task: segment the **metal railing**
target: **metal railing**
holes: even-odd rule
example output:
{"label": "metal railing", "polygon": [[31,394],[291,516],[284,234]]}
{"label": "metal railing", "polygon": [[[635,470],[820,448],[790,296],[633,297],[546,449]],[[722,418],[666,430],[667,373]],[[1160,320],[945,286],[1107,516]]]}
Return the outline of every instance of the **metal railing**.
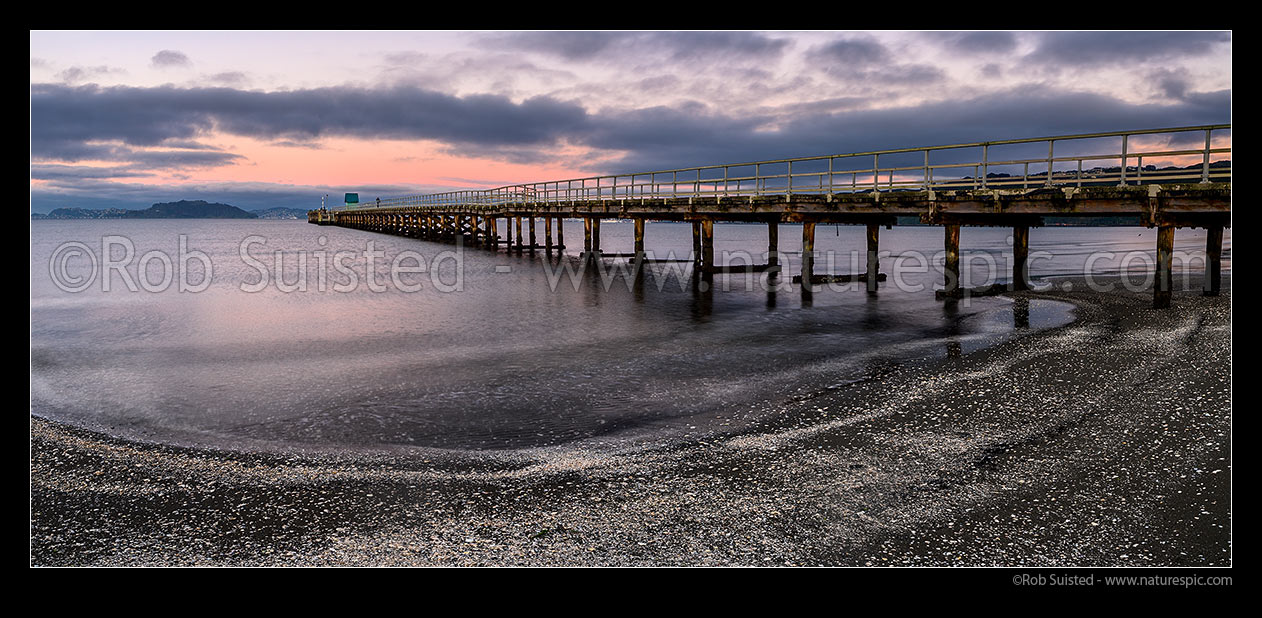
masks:
{"label": "metal railing", "polygon": [[[831,196],[846,193],[964,189],[1110,186],[1181,182],[1231,182],[1230,144],[1214,146],[1214,131],[1230,131],[1230,124],[1196,126],[1004,140],[704,166],[520,184],[482,190],[466,190],[383,199],[351,209],[358,211],[406,207],[496,209],[509,205],[542,205],[574,202],[693,198],[752,198],[766,196],[819,195]],[[1203,147],[1174,147],[1169,138],[1145,145],[1143,137],[1204,133]],[[1192,165],[1156,167],[1153,160],[1197,159]],[[1091,141],[1117,140],[1117,146],[1092,145]],[[1015,148],[1023,152],[1004,156],[1000,150]],[[1091,148],[1118,148],[1097,153]]]}

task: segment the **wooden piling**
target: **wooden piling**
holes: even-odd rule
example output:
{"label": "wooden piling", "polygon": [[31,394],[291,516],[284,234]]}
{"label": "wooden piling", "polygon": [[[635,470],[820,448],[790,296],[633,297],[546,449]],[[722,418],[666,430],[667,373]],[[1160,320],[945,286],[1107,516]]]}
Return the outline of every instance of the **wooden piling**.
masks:
{"label": "wooden piling", "polygon": [[1175,227],[1168,225],[1158,226],[1156,277],[1154,284],[1154,299],[1153,304],[1154,308],[1166,308],[1170,306],[1173,283],[1172,276],[1173,243]]}
{"label": "wooden piling", "polygon": [[945,261],[944,266],[944,296],[953,297],[960,295],[960,272],[959,249],[960,225],[956,224],[946,224],[944,228]]}
{"label": "wooden piling", "polygon": [[714,267],[714,257],[713,234],[714,220],[706,217],[701,223],[701,235],[702,245],[701,254],[702,258],[701,269],[703,279],[708,280],[712,278]]}
{"label": "wooden piling", "polygon": [[767,270],[769,274],[769,278],[777,278],[779,271],[778,240],[778,229],[779,221],[773,221],[768,224],[768,245]]}
{"label": "wooden piling", "polygon": [[1013,253],[1012,276],[1012,290],[1025,290],[1029,289],[1028,273],[1029,234],[1030,228],[1026,226],[1015,226],[1013,230]]}
{"label": "wooden piling", "polygon": [[589,217],[584,217],[584,256],[589,259],[591,258],[592,246],[592,219]]}
{"label": "wooden piling", "polygon": [[641,217],[634,219],[634,250],[637,259],[642,258],[644,253],[644,243],[645,219]]}
{"label": "wooden piling", "polygon": [[498,248],[499,241],[497,217],[493,216],[488,217],[489,233],[489,239],[493,247]]}
{"label": "wooden piling", "polygon": [[565,247],[564,238],[564,218],[559,216],[556,218],[557,228],[556,233],[557,249],[562,251]]}
{"label": "wooden piling", "polygon": [[866,242],[867,246],[866,269],[866,289],[869,294],[875,294],[878,290],[879,278],[879,232],[880,228],[879,224],[868,223],[866,227]]}
{"label": "wooden piling", "polygon": [[516,242],[515,247],[520,252],[523,245],[523,236],[522,217],[518,215],[514,217],[515,221],[515,226]]}
{"label": "wooden piling", "polygon": [[702,260],[702,237],[701,229],[702,225],[700,221],[692,221],[693,247],[693,259],[696,264],[701,264]]}
{"label": "wooden piling", "polygon": [[532,213],[529,217],[529,232],[530,236],[529,249],[532,254],[534,252],[537,245],[537,239],[535,229],[535,218]]}
{"label": "wooden piling", "polygon": [[552,228],[553,230],[552,222],[553,218],[549,216],[544,216],[544,225],[545,247],[546,253],[551,254],[553,250],[553,235]]}
{"label": "wooden piling", "polygon": [[1203,286],[1203,296],[1216,296],[1220,294],[1221,280],[1221,264],[1223,237],[1223,226],[1212,226],[1207,229],[1207,237],[1205,271]]}
{"label": "wooden piling", "polygon": [[817,223],[813,222],[804,222],[802,232],[802,280],[803,289],[810,289],[813,282],[813,273],[815,229]]}
{"label": "wooden piling", "polygon": [[600,218],[592,218],[592,251],[598,255],[601,253],[600,230]]}

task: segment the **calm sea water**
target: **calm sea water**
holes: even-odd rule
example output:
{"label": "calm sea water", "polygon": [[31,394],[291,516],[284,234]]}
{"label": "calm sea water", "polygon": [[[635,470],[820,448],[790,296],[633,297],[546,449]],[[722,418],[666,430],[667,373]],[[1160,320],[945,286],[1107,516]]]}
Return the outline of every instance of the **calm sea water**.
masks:
{"label": "calm sea water", "polygon": [[[797,286],[766,284],[765,275],[718,275],[711,290],[695,285],[689,264],[656,264],[641,278],[581,269],[582,222],[566,222],[567,257],[520,256],[293,221],[142,220],[138,221],[36,221],[31,224],[31,412],[128,437],[175,443],[263,449],[512,449],[588,440],[612,441],[743,426],[790,400],[858,380],[894,363],[967,352],[1031,330],[1061,325],[1073,319],[1069,305],[1031,301],[1026,322],[1010,300],[995,297],[948,304],[933,299],[942,274],[930,261],[942,251],[942,229],[910,226],[881,231],[882,270],[892,276],[874,297],[856,284],[821,288],[805,300]],[[1138,285],[1151,267],[1155,233],[1139,228],[1043,228],[1032,232],[1033,277],[1080,274],[1089,260],[1097,273],[1132,270]],[[1007,279],[1008,229],[964,228],[966,286]],[[863,228],[819,226],[816,273],[862,271]],[[716,226],[716,254],[731,264],[760,258],[767,245],[765,225],[720,224]],[[690,225],[651,222],[647,242],[657,257],[689,255]],[[605,252],[631,252],[632,225],[609,221],[601,227]],[[783,224],[780,245],[792,275],[798,272],[801,227]],[[1175,247],[1190,258],[1203,257],[1204,231],[1180,230]],[[1229,235],[1224,266],[1230,268]]]}

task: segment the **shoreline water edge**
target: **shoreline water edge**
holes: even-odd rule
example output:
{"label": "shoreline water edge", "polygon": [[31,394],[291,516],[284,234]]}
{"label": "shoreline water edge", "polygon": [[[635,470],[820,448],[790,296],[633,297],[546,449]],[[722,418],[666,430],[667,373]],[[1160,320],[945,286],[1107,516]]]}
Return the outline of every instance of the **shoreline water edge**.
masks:
{"label": "shoreline water edge", "polygon": [[1151,292],[1052,289],[1008,294],[1009,298],[1064,301],[1077,307],[1073,322],[935,360],[887,367],[873,377],[786,403],[772,415],[734,433],[705,433],[617,448],[587,449],[570,445],[507,455],[465,453],[458,457],[252,453],[176,447],[125,440],[30,416],[31,560],[32,565],[166,565],[683,566],[1231,566],[1231,276],[1225,273],[1220,297],[1178,291],[1170,310],[1152,310]]}

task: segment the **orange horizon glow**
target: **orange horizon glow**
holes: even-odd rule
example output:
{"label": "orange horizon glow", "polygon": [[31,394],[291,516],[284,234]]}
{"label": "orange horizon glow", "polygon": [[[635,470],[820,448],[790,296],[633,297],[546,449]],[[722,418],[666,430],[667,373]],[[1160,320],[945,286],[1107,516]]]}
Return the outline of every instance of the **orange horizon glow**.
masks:
{"label": "orange horizon glow", "polygon": [[[406,141],[381,139],[325,138],[313,143],[312,147],[288,145],[247,137],[222,135],[202,139],[202,143],[215,146],[224,152],[241,156],[239,160],[220,165],[166,172],[154,170],[143,178],[174,185],[217,183],[260,183],[308,186],[365,186],[388,185],[439,186],[461,188],[490,188],[503,185],[592,176],[596,172],[566,162],[598,164],[609,156],[593,149],[571,146],[549,147],[548,151],[555,156],[556,162],[532,164],[501,161],[484,156],[461,156],[458,148],[427,140]],[[111,161],[47,161],[46,164],[124,170],[128,168]],[[139,149],[150,152],[169,152],[164,148]],[[32,186],[44,185],[48,181],[33,179]]]}

